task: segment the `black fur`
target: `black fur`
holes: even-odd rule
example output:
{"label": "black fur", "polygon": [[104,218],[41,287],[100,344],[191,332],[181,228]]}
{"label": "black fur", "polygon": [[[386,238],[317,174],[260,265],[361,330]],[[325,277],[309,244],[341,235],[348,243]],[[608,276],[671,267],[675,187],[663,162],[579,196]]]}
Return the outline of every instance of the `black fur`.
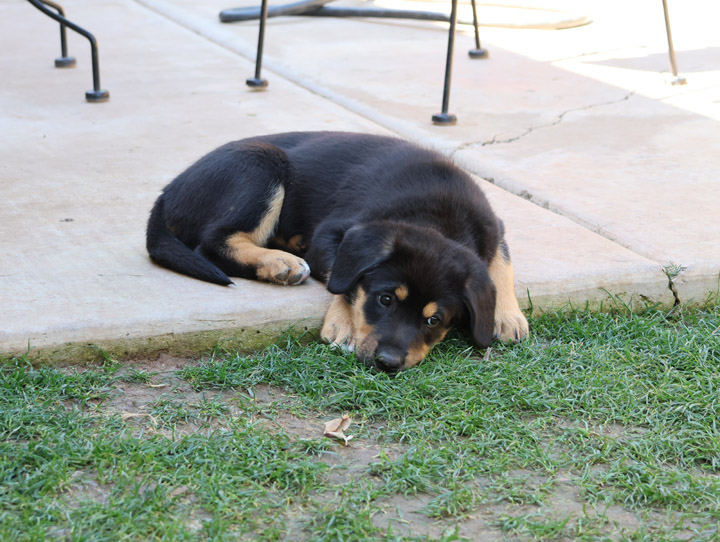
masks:
{"label": "black fur", "polygon": [[[306,260],[314,277],[325,282],[332,293],[347,295],[351,300],[359,285],[370,296],[401,281],[409,286],[419,305],[428,301],[443,301],[447,320],[467,317],[476,343],[487,347],[492,340],[495,290],[487,269],[501,242],[501,227],[481,190],[471,177],[444,156],[399,139],[381,136],[334,132],[298,132],[264,136],[228,143],[200,159],[167,186],[153,208],[148,225],[147,248],[153,260],[163,266],[209,282],[229,285],[228,275],[254,278],[254,271],[227,259],[223,240],[236,231],[252,232],[267,211],[267,200],[279,184],[286,190],[281,212],[272,239],[286,240],[299,235],[307,242],[295,253]],[[391,339],[399,344],[387,348],[408,349],[409,340]],[[370,304],[366,308],[368,320],[380,321]],[[283,246],[271,240],[269,247]]]}

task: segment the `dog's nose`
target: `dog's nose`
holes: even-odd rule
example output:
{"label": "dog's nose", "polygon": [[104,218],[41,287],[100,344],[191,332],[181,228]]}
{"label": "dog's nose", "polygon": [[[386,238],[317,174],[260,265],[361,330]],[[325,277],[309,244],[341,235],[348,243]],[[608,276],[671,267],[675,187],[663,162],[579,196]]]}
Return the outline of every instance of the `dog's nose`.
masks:
{"label": "dog's nose", "polygon": [[378,368],[379,369],[386,372],[397,372],[403,366],[404,360],[404,353],[397,349],[393,348],[382,348],[376,352],[375,358],[375,362]]}

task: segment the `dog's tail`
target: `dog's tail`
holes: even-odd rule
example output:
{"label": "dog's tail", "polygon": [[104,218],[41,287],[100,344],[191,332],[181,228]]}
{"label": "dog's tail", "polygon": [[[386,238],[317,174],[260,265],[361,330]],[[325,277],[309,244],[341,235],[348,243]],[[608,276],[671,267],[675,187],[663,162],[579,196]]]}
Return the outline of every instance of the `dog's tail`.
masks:
{"label": "dog's tail", "polygon": [[151,212],[146,233],[146,247],[151,259],[157,264],[177,272],[212,283],[222,285],[233,284],[226,274],[200,253],[191,249],[181,241],[167,228],[164,217],[164,203],[162,194],[157,200]]}

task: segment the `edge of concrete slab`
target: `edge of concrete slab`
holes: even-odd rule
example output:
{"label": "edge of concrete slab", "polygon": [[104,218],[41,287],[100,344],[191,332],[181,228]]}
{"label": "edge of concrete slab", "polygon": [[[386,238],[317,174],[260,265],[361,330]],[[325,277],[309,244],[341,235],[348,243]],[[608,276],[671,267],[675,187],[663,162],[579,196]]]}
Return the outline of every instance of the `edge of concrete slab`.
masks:
{"label": "edge of concrete slab", "polygon": [[707,306],[713,303],[720,302],[720,272],[715,269],[696,269],[680,270],[677,276],[671,277],[671,284],[674,289],[674,292],[680,304],[684,306],[699,307]]}
{"label": "edge of concrete slab", "polygon": [[294,320],[278,321],[255,326],[236,328],[231,327],[219,329],[128,338],[103,339],[84,342],[70,342],[44,346],[36,348],[31,346],[24,352],[8,352],[0,355],[7,359],[24,358],[34,365],[58,365],[99,363],[109,360],[128,360],[154,357],[162,353],[183,357],[199,356],[217,349],[226,349],[244,353],[260,350],[289,336],[301,338],[307,335],[317,339],[321,321],[315,317],[299,321]]}

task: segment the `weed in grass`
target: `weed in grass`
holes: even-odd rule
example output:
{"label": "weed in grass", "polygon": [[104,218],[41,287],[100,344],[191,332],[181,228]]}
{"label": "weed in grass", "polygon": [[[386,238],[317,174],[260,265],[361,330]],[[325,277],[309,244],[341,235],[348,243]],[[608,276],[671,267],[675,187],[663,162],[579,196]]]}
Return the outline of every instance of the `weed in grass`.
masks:
{"label": "weed in grass", "polygon": [[488,501],[493,502],[507,502],[513,504],[519,504],[544,505],[554,485],[554,479],[535,480],[528,474],[506,473],[499,477],[492,478],[489,484],[483,489],[483,498]]}
{"label": "weed in grass", "polygon": [[227,415],[229,408],[223,401],[218,398],[208,398],[203,395],[201,401],[195,406],[199,417],[206,421],[213,418]]}
{"label": "weed in grass", "polygon": [[142,384],[149,384],[158,373],[143,370],[139,370],[133,367],[131,367],[122,373],[117,375],[115,379],[116,382],[122,382]]}
{"label": "weed in grass", "polygon": [[188,423],[198,418],[195,410],[181,400],[175,400],[164,394],[156,401],[151,406],[150,413],[154,419],[158,420],[163,424],[167,426],[172,426],[178,423]]}
{"label": "weed in grass", "polygon": [[705,476],[694,474],[664,465],[619,461],[611,464],[605,469],[596,472],[588,471],[581,481],[590,497],[601,502],[622,504],[635,508],[651,506],[666,508],[672,510],[702,512],[710,517],[720,521],[720,480],[715,476]]}
{"label": "weed in grass", "polygon": [[452,517],[457,518],[461,518],[467,514],[474,511],[483,499],[479,492],[471,484],[459,484],[454,487],[444,490],[430,501],[424,510],[428,517],[438,519]]}
{"label": "weed in grass", "polygon": [[368,507],[363,507],[344,502],[339,502],[319,509],[308,523],[308,531],[315,533],[308,539],[314,542],[334,542],[339,540],[356,541],[383,540],[382,531],[374,526],[372,519],[372,510]]}
{"label": "weed in grass", "polygon": [[516,516],[502,515],[497,519],[497,524],[503,532],[513,535],[528,535],[535,540],[556,540],[560,538],[570,520],[570,516],[558,519],[554,518],[549,518],[543,514],[536,512]]}
{"label": "weed in grass", "polygon": [[535,511],[529,513],[509,514],[500,514],[495,522],[501,530],[509,535],[523,539],[555,541],[560,540],[571,540],[577,542],[608,542],[623,539],[635,530],[626,525],[622,525],[609,519],[607,515],[583,509],[576,513],[569,513],[564,510],[555,510],[544,507],[540,507]]}
{"label": "weed in grass", "polygon": [[305,438],[303,439],[298,439],[295,443],[297,450],[301,453],[311,456],[319,456],[331,452],[334,446],[328,439],[311,439]]}
{"label": "weed in grass", "polygon": [[66,527],[55,530],[54,535],[63,535],[72,539],[113,540],[132,539],[156,539],[161,537],[174,540],[192,540],[192,532],[181,519],[167,488],[160,485],[150,486],[136,484],[126,488],[116,487],[106,502],[82,501],[78,502],[69,510]]}

